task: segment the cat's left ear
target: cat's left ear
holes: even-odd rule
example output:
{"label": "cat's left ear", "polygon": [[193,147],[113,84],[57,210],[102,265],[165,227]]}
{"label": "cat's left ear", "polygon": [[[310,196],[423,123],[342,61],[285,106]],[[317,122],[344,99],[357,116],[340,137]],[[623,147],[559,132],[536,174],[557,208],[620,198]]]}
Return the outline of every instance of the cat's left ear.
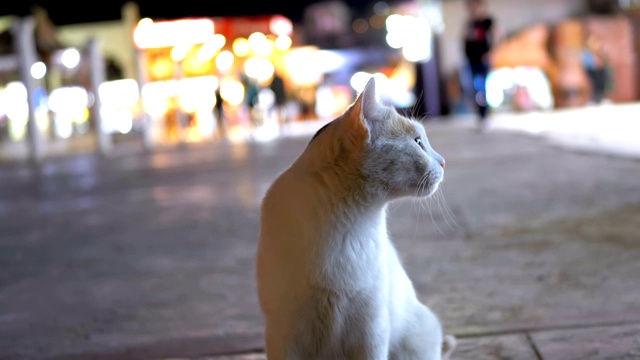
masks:
{"label": "cat's left ear", "polygon": [[372,122],[383,116],[382,107],[378,101],[376,93],[375,79],[371,77],[362,92],[358,96],[351,108],[348,115],[351,129],[362,134],[366,134],[367,140],[370,136]]}

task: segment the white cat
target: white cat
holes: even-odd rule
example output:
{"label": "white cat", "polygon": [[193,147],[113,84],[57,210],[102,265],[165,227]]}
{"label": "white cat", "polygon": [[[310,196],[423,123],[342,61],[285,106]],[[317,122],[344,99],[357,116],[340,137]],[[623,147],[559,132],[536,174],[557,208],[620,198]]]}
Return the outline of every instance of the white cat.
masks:
{"label": "white cat", "polygon": [[445,160],[430,147],[423,125],[400,115],[394,109],[378,102],[375,91],[375,81],[371,79],[356,100],[342,116],[329,123],[317,133],[294,163],[276,179],[264,197],[261,210],[261,225],[257,256],[257,281],[260,304],[266,323],[265,335],[267,358],[271,360],[298,359],[419,359],[432,360],[448,358],[455,346],[455,336],[444,336],[439,318],[417,299],[415,291],[387,234],[386,221],[386,206],[389,201],[406,196],[426,197],[434,193],[443,177]]}

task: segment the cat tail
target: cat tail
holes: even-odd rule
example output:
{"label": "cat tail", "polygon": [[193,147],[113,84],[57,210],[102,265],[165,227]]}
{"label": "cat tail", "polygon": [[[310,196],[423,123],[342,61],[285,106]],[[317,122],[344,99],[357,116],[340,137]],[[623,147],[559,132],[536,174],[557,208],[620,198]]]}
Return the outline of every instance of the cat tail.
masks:
{"label": "cat tail", "polygon": [[442,360],[446,360],[450,359],[450,357],[457,344],[457,342],[455,336],[451,335],[447,335],[443,337],[442,350]]}

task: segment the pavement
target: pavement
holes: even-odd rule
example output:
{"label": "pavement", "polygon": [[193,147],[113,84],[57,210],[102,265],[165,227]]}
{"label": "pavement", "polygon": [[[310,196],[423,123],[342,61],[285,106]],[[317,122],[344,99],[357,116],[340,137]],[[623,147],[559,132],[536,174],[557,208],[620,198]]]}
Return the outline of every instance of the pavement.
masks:
{"label": "pavement", "polygon": [[[292,127],[287,135],[264,141],[216,142],[104,158],[88,154],[56,158],[37,168],[17,163],[0,166],[0,359],[71,359],[236,360],[263,359],[263,325],[255,295],[253,271],[260,200],[272,180],[293,161],[309,140],[309,133]],[[501,128],[497,119],[488,133],[477,133],[471,121],[428,121],[427,130],[432,146],[448,160],[443,188],[429,201],[398,200],[389,206],[389,229],[420,298],[439,315],[446,330],[460,338],[453,359],[640,359],[640,160],[617,153],[560,146],[547,138],[519,130]],[[319,123],[307,123],[313,130]]]}

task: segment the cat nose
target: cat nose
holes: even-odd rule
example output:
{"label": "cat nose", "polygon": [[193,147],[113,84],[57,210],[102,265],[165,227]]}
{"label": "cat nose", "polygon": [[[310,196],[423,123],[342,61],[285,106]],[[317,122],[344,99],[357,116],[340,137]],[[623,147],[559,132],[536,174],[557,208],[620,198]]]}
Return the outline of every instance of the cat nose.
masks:
{"label": "cat nose", "polygon": [[439,162],[439,163],[443,170],[445,168],[446,164],[445,160],[443,159],[445,158],[441,158]]}

